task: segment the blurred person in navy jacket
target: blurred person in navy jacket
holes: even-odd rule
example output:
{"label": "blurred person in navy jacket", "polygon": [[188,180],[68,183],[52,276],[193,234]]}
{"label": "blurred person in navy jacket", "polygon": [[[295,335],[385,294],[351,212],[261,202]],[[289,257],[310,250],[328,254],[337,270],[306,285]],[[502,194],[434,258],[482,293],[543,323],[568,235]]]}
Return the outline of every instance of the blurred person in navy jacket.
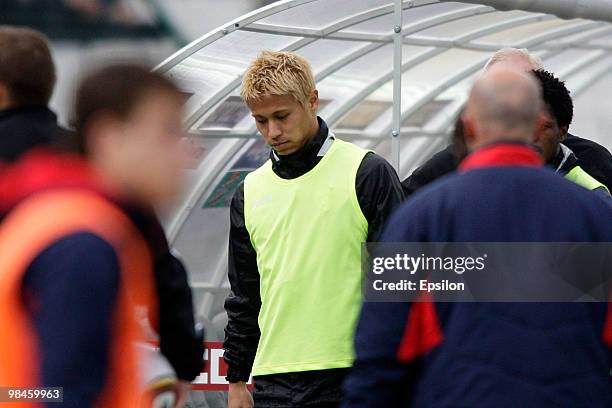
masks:
{"label": "blurred person in navy jacket", "polygon": [[[73,132],[58,125],[56,114],[47,107],[55,86],[56,74],[47,38],[41,33],[24,27],[0,26],[0,165],[14,162],[24,154],[36,148],[53,148],[57,150],[78,151],[76,136]],[[185,395],[190,384],[201,371],[203,364],[203,331],[195,327],[191,290],[188,283],[187,273],[181,261],[171,253],[165,234],[154,212],[150,211],[138,211],[137,226],[145,237],[154,255],[154,267],[156,287],[160,311],[159,322],[160,348],[176,372]]]}
{"label": "blurred person in navy jacket", "polygon": [[0,172],[0,212],[3,218],[0,228],[0,332],[8,334],[0,338],[0,384],[12,387],[64,387],[63,404],[68,407],[134,407],[140,391],[138,365],[139,357],[135,353],[135,341],[146,339],[136,319],[140,304],[147,308],[152,327],[157,327],[158,314],[153,275],[154,252],[138,227],[141,213],[147,213],[150,206],[169,204],[179,191],[184,155],[180,142],[183,135],[181,121],[183,99],[178,89],[169,79],[138,66],[111,66],[89,76],[79,87],[76,106],[76,135],[82,155],[62,153],[43,148],[30,150]]}

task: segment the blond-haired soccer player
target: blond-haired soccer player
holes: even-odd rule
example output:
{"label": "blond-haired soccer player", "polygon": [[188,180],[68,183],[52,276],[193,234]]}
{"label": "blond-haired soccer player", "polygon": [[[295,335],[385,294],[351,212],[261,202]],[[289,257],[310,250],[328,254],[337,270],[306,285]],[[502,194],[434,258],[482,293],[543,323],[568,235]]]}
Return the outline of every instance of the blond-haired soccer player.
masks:
{"label": "blond-haired soccer player", "polygon": [[271,148],[269,161],[248,175],[233,197],[230,210],[229,277],[231,292],[225,303],[229,321],[226,330],[224,359],[229,365],[227,378],[230,383],[229,408],[253,407],[253,399],[245,384],[251,373],[255,380],[254,399],[257,407],[337,407],[342,399],[341,384],[354,358],[352,340],[356,320],[361,304],[360,279],[360,249],[363,242],[376,240],[387,217],[403,200],[402,188],[395,171],[388,162],[376,154],[334,137],[324,120],[317,116],[318,95],[312,71],[307,61],[295,53],[265,51],[253,62],[244,75],[241,93],[263,138]]}

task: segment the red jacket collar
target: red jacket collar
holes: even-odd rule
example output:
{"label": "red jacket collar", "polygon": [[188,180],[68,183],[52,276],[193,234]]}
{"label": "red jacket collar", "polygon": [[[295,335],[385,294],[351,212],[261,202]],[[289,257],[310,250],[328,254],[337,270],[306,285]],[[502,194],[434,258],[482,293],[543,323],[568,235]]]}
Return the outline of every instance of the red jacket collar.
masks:
{"label": "red jacket collar", "polygon": [[540,167],[544,164],[542,157],[534,148],[526,144],[512,143],[500,143],[484,147],[472,153],[460,163],[459,170],[464,171],[479,168],[517,166]]}
{"label": "red jacket collar", "polygon": [[94,191],[106,196],[111,196],[109,187],[97,173],[81,157],[71,154],[58,153],[46,148],[37,148],[24,155],[14,164],[0,166],[0,214],[9,210],[31,195],[43,190],[55,188],[82,188]]}

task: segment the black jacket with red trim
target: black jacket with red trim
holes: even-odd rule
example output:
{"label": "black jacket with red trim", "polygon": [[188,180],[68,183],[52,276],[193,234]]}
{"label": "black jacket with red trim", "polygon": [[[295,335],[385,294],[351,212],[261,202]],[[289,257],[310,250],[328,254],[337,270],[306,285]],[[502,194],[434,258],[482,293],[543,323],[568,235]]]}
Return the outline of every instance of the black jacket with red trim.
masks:
{"label": "black jacket with red trim", "polygon": [[[356,361],[345,384],[345,407],[497,407],[611,407],[612,399],[609,371],[612,361],[612,305],[603,303],[384,303],[365,302],[362,310],[355,337]],[[391,218],[381,238],[381,242],[612,242],[612,210],[603,199],[543,168],[538,155],[523,145],[500,145],[481,149],[467,158],[459,172],[439,180],[413,196]]]}

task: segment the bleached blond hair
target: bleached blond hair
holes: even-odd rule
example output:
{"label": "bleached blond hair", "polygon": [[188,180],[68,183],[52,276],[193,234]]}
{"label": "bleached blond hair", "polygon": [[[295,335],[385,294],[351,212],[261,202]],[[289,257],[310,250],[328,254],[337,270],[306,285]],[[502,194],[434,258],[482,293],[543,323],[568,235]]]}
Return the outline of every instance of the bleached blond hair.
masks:
{"label": "bleached blond hair", "polygon": [[530,64],[533,70],[538,70],[543,69],[543,64],[542,60],[538,57],[532,54],[525,48],[521,49],[515,48],[504,48],[497,51],[489,60],[486,64],[484,70],[488,69],[493,65],[499,62],[505,61],[511,58],[516,57],[521,57],[527,60]]}
{"label": "bleached blond hair", "polygon": [[312,93],[315,89],[315,82],[311,67],[307,60],[298,54],[291,52],[263,51],[251,64],[244,75],[240,95],[247,104],[268,95],[289,95],[294,97],[302,106],[306,107]]}

